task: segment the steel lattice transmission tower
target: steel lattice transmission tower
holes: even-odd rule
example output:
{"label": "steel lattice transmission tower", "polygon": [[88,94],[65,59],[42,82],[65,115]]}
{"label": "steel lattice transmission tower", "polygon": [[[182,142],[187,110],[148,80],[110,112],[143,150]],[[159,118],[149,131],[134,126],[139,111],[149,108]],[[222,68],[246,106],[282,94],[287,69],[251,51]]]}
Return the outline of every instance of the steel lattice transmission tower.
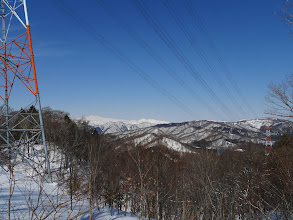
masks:
{"label": "steel lattice transmission tower", "polygon": [[[42,116],[39,92],[36,73],[31,37],[28,15],[26,0],[1,0],[2,28],[2,32],[0,52],[0,99],[3,103],[1,111],[0,126],[0,160],[2,167],[7,166],[12,166],[19,162],[26,162],[33,168],[39,172],[45,171],[51,176],[46,142]],[[10,105],[13,98],[20,98],[23,94],[16,93],[19,86],[27,93],[31,101],[18,111],[13,111]]]}
{"label": "steel lattice transmission tower", "polygon": [[272,147],[273,145],[271,139],[271,129],[272,127],[270,126],[272,121],[272,119],[268,117],[267,119],[266,117],[267,126],[265,127],[266,129],[266,138],[265,153],[266,155],[270,155],[269,154],[273,147]]}

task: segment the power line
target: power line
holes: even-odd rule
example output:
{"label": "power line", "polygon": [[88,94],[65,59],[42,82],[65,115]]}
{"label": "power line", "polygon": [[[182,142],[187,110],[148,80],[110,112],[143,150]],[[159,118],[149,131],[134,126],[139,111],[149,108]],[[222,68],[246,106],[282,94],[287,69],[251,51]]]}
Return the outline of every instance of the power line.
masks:
{"label": "power line", "polygon": [[138,66],[129,58],[108,41],[107,40],[106,38],[96,31],[94,27],[81,17],[80,15],[67,5],[61,0],[54,0],[60,8],[66,12],[69,15],[80,25],[82,29],[90,35],[94,40],[102,45],[107,49],[119,59],[128,65],[129,68],[138,75],[142,78],[150,85],[156,89],[160,92],[176,105],[189,115],[193,117],[198,117],[198,115],[196,114],[175,97],[162,87],[161,87],[159,83],[158,83],[149,76]]}
{"label": "power line", "polygon": [[247,114],[245,111],[231,93],[227,86],[208,59],[204,51],[196,40],[191,34],[185,24],[182,20],[177,14],[171,5],[170,5],[168,0],[163,0],[164,4],[169,12],[172,16],[184,34],[188,40],[192,47],[207,66],[209,70],[210,71],[217,82],[224,91],[232,103],[241,113],[243,115],[247,116]]}
{"label": "power line", "polygon": [[209,43],[212,50],[212,52],[214,56],[221,65],[224,71],[226,77],[229,81],[239,96],[245,104],[245,105],[256,118],[258,118],[254,110],[244,96],[239,87],[233,78],[231,72],[228,67],[225,63],[219,51],[215,45],[209,33],[206,29],[197,12],[195,8],[190,0],[184,0],[184,2],[189,12],[193,19],[194,24],[197,24],[205,37]]}
{"label": "power line", "polygon": [[199,94],[182,79],[177,72],[172,69],[164,60],[163,58],[158,55],[146,41],[142,39],[142,37],[138,35],[138,33],[133,30],[124,22],[123,23],[123,18],[116,13],[107,5],[106,5],[104,1],[100,0],[96,0],[96,2],[100,4],[107,13],[133,38],[139,45],[142,48],[164,69],[179,85],[183,88],[197,101],[198,101],[206,107],[210,112],[219,117],[221,117],[217,111],[213,108],[199,96]]}
{"label": "power line", "polygon": [[151,13],[147,6],[145,5],[143,1],[135,0],[130,0],[132,4],[136,9],[145,19],[147,23],[151,26],[161,39],[173,53],[188,71],[190,74],[200,85],[209,95],[212,99],[225,114],[230,119],[233,114],[231,111],[219,98],[209,86],[206,82],[196,70],[194,67],[184,54],[179,48],[174,41],[170,36],[168,33],[160,23]]}

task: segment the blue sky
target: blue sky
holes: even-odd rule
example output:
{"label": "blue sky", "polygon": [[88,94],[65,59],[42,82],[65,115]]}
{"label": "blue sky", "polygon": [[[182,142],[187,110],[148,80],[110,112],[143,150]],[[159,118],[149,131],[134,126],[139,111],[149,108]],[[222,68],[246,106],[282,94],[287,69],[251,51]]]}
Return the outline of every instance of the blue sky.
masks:
{"label": "blue sky", "polygon": [[[279,82],[292,72],[293,38],[289,36],[290,29],[274,14],[281,8],[281,2],[277,0],[248,0],[244,1],[226,0],[190,0],[210,37],[231,75],[229,80],[225,71],[214,55],[209,42],[198,25],[193,20],[183,0],[169,0],[171,7],[187,29],[187,31],[203,52],[206,62],[196,52],[165,5],[163,0],[143,0],[152,19],[157,19],[175,45],[182,53],[186,60],[204,82],[206,86],[199,82],[159,36],[160,30],[155,31],[129,0],[102,0],[103,4],[93,0],[88,1],[64,0],[61,7],[57,1],[27,1],[42,105],[69,112],[73,118],[91,115],[124,119],[150,118],[175,122],[204,119],[219,120],[237,120],[245,118],[265,117],[264,112],[266,108],[264,98],[268,91],[267,87],[270,82]],[[196,93],[190,93],[175,80],[169,74],[127,31],[127,29],[150,47],[153,54],[164,62],[168,69],[176,75],[190,89]],[[125,59],[129,61],[156,85],[151,85],[125,63]],[[102,35],[104,41],[115,47],[114,53],[103,46],[99,40]],[[246,101],[241,98],[231,83],[231,78],[237,85]],[[212,74],[217,74],[225,85],[219,85]],[[123,61],[117,57],[117,52],[123,55]],[[212,91],[218,102],[206,91]],[[236,108],[234,99],[241,107]],[[204,100],[209,107],[203,104],[200,100]],[[220,108],[227,108],[226,113]],[[226,93],[224,87],[229,88]]]}

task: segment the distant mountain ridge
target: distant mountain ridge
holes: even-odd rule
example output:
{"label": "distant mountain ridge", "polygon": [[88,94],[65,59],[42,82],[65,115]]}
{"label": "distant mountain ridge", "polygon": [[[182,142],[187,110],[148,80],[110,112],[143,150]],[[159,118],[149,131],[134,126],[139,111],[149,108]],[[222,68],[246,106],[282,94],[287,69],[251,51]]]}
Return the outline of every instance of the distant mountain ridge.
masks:
{"label": "distant mountain ridge", "polygon": [[118,139],[124,140],[125,143],[131,143],[138,144],[150,147],[159,143],[163,144],[171,149],[184,152],[189,152],[199,148],[218,149],[225,149],[238,146],[240,144],[246,143],[265,144],[266,136],[266,126],[272,126],[271,133],[273,142],[284,133],[293,134],[293,122],[278,119],[268,123],[265,119],[243,120],[233,122],[201,120],[178,123],[171,123],[164,121],[150,120],[144,119],[136,121],[132,120],[125,120],[109,119],[96,116],[89,116],[83,119],[85,119],[101,133],[114,135]]}
{"label": "distant mountain ridge", "polygon": [[91,116],[84,117],[83,120],[84,120],[88,121],[91,126],[96,127],[96,128],[98,132],[103,134],[116,133],[139,129],[142,128],[153,126],[159,124],[168,124],[169,122],[164,121],[160,121],[152,119],[129,120],[125,120],[109,118],[105,118],[98,116],[91,115]]}
{"label": "distant mountain ridge", "polygon": [[170,143],[164,145],[174,149],[182,148],[190,150],[199,148],[218,149],[233,148],[240,144],[247,143],[264,144],[266,139],[266,126],[271,126],[271,136],[273,142],[284,133],[292,134],[293,122],[278,119],[268,123],[265,119],[259,119],[257,120],[243,120],[235,122],[223,122],[203,120],[178,123],[160,124],[150,127],[118,133],[114,134],[120,138],[138,144],[148,145],[151,146],[155,143]]}

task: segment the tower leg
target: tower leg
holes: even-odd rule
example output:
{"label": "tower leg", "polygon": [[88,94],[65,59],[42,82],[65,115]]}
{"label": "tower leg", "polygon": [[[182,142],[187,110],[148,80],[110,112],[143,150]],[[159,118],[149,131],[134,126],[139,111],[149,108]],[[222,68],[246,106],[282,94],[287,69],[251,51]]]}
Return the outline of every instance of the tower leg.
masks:
{"label": "tower leg", "polygon": [[6,129],[6,138],[8,150],[8,156],[9,168],[11,168],[11,166],[12,150],[10,144],[10,137],[9,122],[9,109],[8,102],[6,99],[5,104],[5,113]]}
{"label": "tower leg", "polygon": [[48,176],[50,181],[52,182],[52,177],[50,167],[48,152],[46,140],[45,135],[43,120],[42,115],[41,104],[39,94],[38,92],[36,96],[36,101],[39,109],[38,110],[39,114],[40,126],[42,134],[43,147],[45,152],[45,156],[47,172]]}

